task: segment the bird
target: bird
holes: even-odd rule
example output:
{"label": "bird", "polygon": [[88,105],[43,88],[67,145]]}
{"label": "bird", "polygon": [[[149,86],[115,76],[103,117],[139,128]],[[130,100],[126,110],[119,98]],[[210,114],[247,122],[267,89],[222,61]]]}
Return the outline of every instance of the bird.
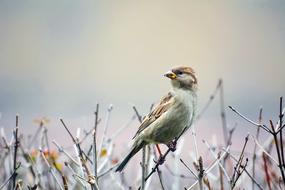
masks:
{"label": "bird", "polygon": [[134,142],[129,152],[126,156],[120,163],[116,169],[116,172],[121,172],[133,156],[138,152],[145,146],[149,144],[164,144],[170,147],[175,138],[177,138],[191,126],[195,117],[197,104],[197,89],[198,85],[196,76],[194,71],[191,67],[185,66],[180,66],[172,69],[164,74],[164,76],[170,79],[172,88],[160,101],[152,110],[143,120],[133,138]]}

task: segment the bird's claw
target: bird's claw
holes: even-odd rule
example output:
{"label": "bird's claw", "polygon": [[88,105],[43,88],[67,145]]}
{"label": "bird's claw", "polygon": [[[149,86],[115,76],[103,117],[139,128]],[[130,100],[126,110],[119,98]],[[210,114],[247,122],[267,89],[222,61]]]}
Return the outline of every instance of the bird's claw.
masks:
{"label": "bird's claw", "polygon": [[176,150],[176,146],[177,144],[176,140],[171,141],[168,145],[167,145],[170,150],[170,151],[174,152]]}
{"label": "bird's claw", "polygon": [[165,158],[162,156],[161,156],[157,159],[159,160],[154,160],[155,163],[159,165],[161,165],[165,162]]}

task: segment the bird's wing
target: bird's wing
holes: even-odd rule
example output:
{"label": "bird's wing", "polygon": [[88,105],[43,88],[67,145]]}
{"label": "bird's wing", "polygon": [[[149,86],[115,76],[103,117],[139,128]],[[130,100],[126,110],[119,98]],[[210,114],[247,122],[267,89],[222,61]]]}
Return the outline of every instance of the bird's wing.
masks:
{"label": "bird's wing", "polygon": [[156,105],[152,111],[145,117],[140,126],[138,130],[133,138],[133,139],[145,129],[152,123],[167,111],[170,107],[173,101],[173,95],[169,92],[168,94],[161,99],[160,103]]}

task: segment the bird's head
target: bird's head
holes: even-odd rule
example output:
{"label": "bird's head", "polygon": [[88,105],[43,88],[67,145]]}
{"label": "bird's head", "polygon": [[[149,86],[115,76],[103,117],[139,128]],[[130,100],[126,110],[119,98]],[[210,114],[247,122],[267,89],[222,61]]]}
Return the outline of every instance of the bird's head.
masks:
{"label": "bird's head", "polygon": [[197,78],[196,78],[194,70],[190,67],[181,66],[172,69],[163,75],[171,79],[171,81],[173,88],[177,88],[191,90],[196,90],[197,88]]}

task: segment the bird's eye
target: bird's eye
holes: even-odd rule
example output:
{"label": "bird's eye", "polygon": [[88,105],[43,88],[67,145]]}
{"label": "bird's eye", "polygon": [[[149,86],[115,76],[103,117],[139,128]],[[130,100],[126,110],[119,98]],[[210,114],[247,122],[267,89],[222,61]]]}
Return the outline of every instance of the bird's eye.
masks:
{"label": "bird's eye", "polygon": [[177,76],[178,75],[182,75],[184,73],[181,71],[176,71]]}

